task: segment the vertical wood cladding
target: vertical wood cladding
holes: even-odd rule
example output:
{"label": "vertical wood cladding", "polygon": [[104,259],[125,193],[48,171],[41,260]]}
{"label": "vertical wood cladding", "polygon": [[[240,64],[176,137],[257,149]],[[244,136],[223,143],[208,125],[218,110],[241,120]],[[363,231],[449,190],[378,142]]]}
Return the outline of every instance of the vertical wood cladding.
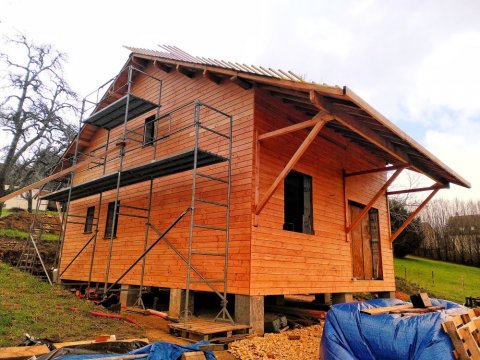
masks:
{"label": "vertical wood cladding", "polygon": [[[386,173],[378,173],[345,178],[346,193],[343,186],[343,171],[348,172],[373,168],[384,165],[379,159],[327,128],[323,128],[321,133],[293,169],[312,177],[313,211],[314,235],[282,230],[284,219],[284,193],[283,184],[279,187],[258,217],[258,227],[253,226],[252,241],[251,294],[277,294],[350,292],[359,291],[385,291],[394,289],[393,261],[391,248],[388,239],[389,232],[385,197],[381,197],[373,206],[379,210],[379,222],[384,280],[352,280],[353,271],[351,241],[345,232],[345,192],[348,199],[366,205],[386,181]],[[272,183],[308,133],[308,129],[261,141],[260,162],[260,199]],[[260,134],[290,125],[289,118],[300,121],[308,117],[299,118],[299,113],[261,91],[255,91],[255,128]]]}
{"label": "vertical wood cladding", "polygon": [[[229,292],[248,294],[249,286],[251,222],[251,183],[253,120],[253,90],[245,90],[228,81],[218,85],[198,74],[192,79],[174,71],[166,73],[150,64],[145,71],[163,80],[162,103],[160,114],[165,114],[189,102],[197,100],[233,116],[233,138],[231,212],[228,280]],[[181,173],[154,179],[151,214],[151,223],[162,232],[191,204],[192,171]],[[142,253],[145,233],[145,219],[120,216],[118,222],[117,236],[114,241],[109,281],[115,281],[124,270]],[[145,286],[152,286],[181,288],[186,286],[186,265],[165,243],[161,242],[146,257]],[[124,169],[151,161],[156,150],[156,159],[194,146],[194,127],[160,141],[154,146],[143,146],[132,141],[128,143],[123,165]],[[108,203],[115,200],[115,190],[103,194],[93,272],[93,281],[104,282],[109,242],[104,236]],[[120,212],[141,215],[146,215],[140,210],[122,209],[122,205],[147,208],[149,181],[120,189]],[[83,234],[83,225],[68,224],[62,263],[64,268],[92,234]],[[192,106],[161,121],[158,127],[158,137],[194,122],[194,108]],[[223,252],[224,233],[198,231],[193,250],[211,252]],[[214,181],[197,178],[197,193],[199,197],[221,202],[226,202],[226,185]],[[192,263],[208,278],[223,278],[223,258],[194,255]],[[167,239],[171,242],[186,256],[188,251],[189,216],[187,216],[167,235]],[[91,251],[90,245],[65,273],[63,279],[87,280]],[[219,226],[225,223],[225,209],[205,204],[198,204],[196,220]],[[155,102],[158,97],[158,84],[145,76],[136,76],[132,92],[136,95]],[[202,149],[225,155],[228,149],[225,142],[200,129],[200,145]],[[200,114],[202,122],[218,131],[228,132],[228,119],[202,107]],[[71,202],[71,214],[85,215],[89,206],[97,205],[99,194]],[[157,112],[154,110],[129,122],[128,129],[137,129],[128,136],[143,141],[145,119]],[[79,183],[102,175],[102,167],[97,167],[77,174],[74,181]],[[93,136],[88,151],[105,144],[108,132],[100,129]],[[226,162],[201,169],[204,173],[226,177]],[[141,268],[138,264],[121,282],[128,284],[139,284]],[[118,153],[109,155],[106,173],[116,172],[118,167]],[[110,131],[110,140],[113,146],[122,133],[122,125]],[[152,243],[158,236],[150,229],[148,243]],[[192,289],[207,289],[203,284],[193,284]]]}
{"label": "vertical wood cladding", "polygon": [[[253,211],[255,196],[255,132],[264,133],[292,124],[290,120],[301,121],[300,113],[258,88],[245,90],[226,79],[219,85],[197,74],[192,79],[175,71],[166,73],[150,64],[145,71],[162,79],[163,83],[161,115],[191,101],[199,100],[233,116],[232,186],[228,282],[228,292],[251,295],[368,291],[391,291],[395,287],[391,246],[388,241],[389,232],[385,197],[381,197],[374,206],[379,212],[379,226],[384,280],[354,280],[350,237],[345,234],[346,207],[349,200],[366,205],[387,179],[384,172],[343,179],[343,171],[363,170],[384,165],[381,160],[326,127],[296,165],[295,170],[312,177],[313,235],[282,230],[284,221],[284,191],[282,183],[258,217],[258,228]],[[192,177],[191,170],[153,180],[151,223],[162,232],[190,204]],[[262,141],[260,156],[260,197],[264,194],[306,136],[309,130],[303,130]],[[142,253],[145,233],[145,219],[120,216],[113,248],[109,282],[113,281]],[[185,288],[186,266],[165,243],[160,242],[146,258],[145,286]],[[124,169],[151,161],[155,151],[158,158],[193,146],[194,133],[192,129],[166,138],[153,146],[144,146],[139,143],[128,143]],[[115,190],[103,193],[92,281],[104,282],[109,241],[103,237],[108,203],[115,200]],[[64,268],[92,235],[83,233],[83,225],[69,224],[61,263]],[[121,188],[119,204],[146,208],[148,203],[149,181]],[[222,234],[209,231],[198,232],[194,251],[223,252]],[[221,278],[223,274],[223,259],[198,256],[193,257],[193,264],[208,278]],[[63,279],[88,280],[91,249],[90,245],[64,274]],[[170,129],[193,123],[193,106],[161,122],[156,136],[166,135]],[[198,184],[199,197],[221,202],[226,199],[225,186],[202,178]],[[188,247],[189,216],[187,216],[166,236],[186,256]],[[158,96],[158,85],[147,77],[139,76],[134,80],[133,93],[155,102]],[[198,217],[210,225],[224,225],[225,212],[223,208],[199,205]],[[86,215],[88,206],[98,206],[98,194],[72,202],[70,214]],[[218,131],[226,131],[229,121],[204,108],[200,116]],[[210,135],[203,133],[200,148],[224,154],[227,148]],[[140,128],[130,136],[142,141],[145,119],[155,114],[154,110],[129,122],[128,129]],[[75,175],[76,184],[102,175],[102,168],[98,167]],[[88,151],[103,145],[107,138],[106,130],[98,130],[92,138]],[[139,284],[141,266],[137,265],[121,282],[127,284]],[[109,155],[106,172],[116,172],[118,167],[118,153]],[[225,164],[219,164],[201,170],[213,175],[225,174]],[[122,126],[111,130],[110,137],[113,146],[122,133]],[[120,206],[120,211],[144,216],[141,210],[123,210]],[[192,289],[207,290],[205,285],[193,284]],[[149,245],[157,238],[151,230],[148,239]]]}

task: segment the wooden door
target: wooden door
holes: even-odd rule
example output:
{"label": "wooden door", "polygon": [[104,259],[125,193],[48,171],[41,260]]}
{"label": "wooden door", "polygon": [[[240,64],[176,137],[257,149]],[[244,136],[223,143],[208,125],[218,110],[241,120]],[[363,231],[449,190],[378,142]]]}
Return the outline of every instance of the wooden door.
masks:
{"label": "wooden door", "polygon": [[[371,239],[369,215],[365,215],[362,220],[351,232],[352,251],[353,273],[353,277],[360,280],[370,279],[374,278],[373,269],[373,263]],[[349,206],[351,219],[355,219],[360,213],[363,207],[354,203],[350,203]]]}

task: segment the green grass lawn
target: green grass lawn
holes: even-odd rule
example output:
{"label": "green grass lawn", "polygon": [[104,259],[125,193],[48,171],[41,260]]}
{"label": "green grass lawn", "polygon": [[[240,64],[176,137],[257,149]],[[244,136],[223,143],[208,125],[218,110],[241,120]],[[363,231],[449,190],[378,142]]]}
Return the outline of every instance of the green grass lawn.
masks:
{"label": "green grass lawn", "polygon": [[480,268],[461,265],[411,256],[401,259],[395,259],[395,273],[397,277],[405,278],[405,268],[408,282],[413,282],[417,284],[421,287],[427,289],[437,297],[464,304],[466,296],[472,296],[476,297],[480,296]]}
{"label": "green grass lawn", "polygon": [[[19,230],[13,229],[0,229],[0,237],[4,237],[22,239],[27,239],[30,232],[26,231]],[[42,233],[42,240],[45,241],[58,241],[59,239],[59,235],[57,234],[44,233],[43,235]]]}
{"label": "green grass lawn", "polygon": [[107,312],[105,308],[84,300],[79,300],[72,294],[58,287],[53,287],[28,274],[0,262],[0,346],[14,346],[20,343],[22,335],[26,333],[39,338],[49,338],[68,341],[92,339],[101,334],[115,334],[118,338],[145,337],[144,329],[121,320],[96,317],[89,314],[91,310]]}

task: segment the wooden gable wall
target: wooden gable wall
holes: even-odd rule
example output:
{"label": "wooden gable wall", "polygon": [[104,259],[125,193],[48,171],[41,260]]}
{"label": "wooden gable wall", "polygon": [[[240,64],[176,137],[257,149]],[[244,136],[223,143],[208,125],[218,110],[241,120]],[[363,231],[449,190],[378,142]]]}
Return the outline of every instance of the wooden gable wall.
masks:
{"label": "wooden gable wall", "polygon": [[[174,71],[167,73],[150,64],[145,71],[163,80],[161,115],[166,113],[190,101],[199,100],[233,116],[233,146],[229,276],[229,292],[247,294],[249,289],[251,218],[251,184],[253,121],[253,90],[245,90],[231,82],[225,81],[219,85],[197,74],[193,79]],[[152,224],[161,232],[184,210],[190,205],[191,195],[192,173],[188,171],[154,180],[152,206]],[[119,216],[117,237],[114,241],[109,281],[113,282],[143,251],[145,220],[131,217]],[[147,257],[146,266],[145,285],[150,286],[177,288],[185,288],[186,266],[165,243],[160,242]],[[116,191],[110,191],[103,194],[99,232],[93,270],[93,281],[104,282],[109,241],[104,238],[105,222],[108,202],[114,201]],[[66,265],[89,238],[92,234],[83,234],[83,225],[68,224],[62,262],[62,268]],[[120,194],[120,204],[142,207],[147,207],[148,182],[122,188]],[[193,127],[187,132],[157,144],[157,158],[193,146]],[[153,146],[147,146],[131,151],[139,144],[128,144],[124,164],[126,168],[153,160]],[[62,279],[87,280],[91,250],[90,245],[64,275]],[[188,247],[188,215],[166,237],[186,256]],[[157,83],[145,77],[140,76],[135,79],[133,90],[134,94],[156,102],[158,95]],[[209,278],[219,278],[223,276],[222,261],[196,257],[192,262]],[[199,195],[212,200],[225,201],[225,186],[209,181],[199,181]],[[197,245],[196,250],[220,252],[222,243],[217,234],[206,234]],[[69,214],[85,215],[88,206],[96,206],[99,194],[72,202]],[[220,211],[206,208],[196,211],[201,219],[213,225],[222,223],[225,214]],[[172,127],[193,123],[193,107],[173,116]],[[75,178],[75,184],[101,176],[101,167],[78,174]],[[88,151],[106,142],[106,131],[100,129],[92,139]],[[121,283],[138,285],[140,277],[140,264]],[[156,113],[152,112],[129,122],[129,128],[142,126],[145,118]],[[107,172],[117,171],[118,159],[108,163]],[[223,121],[214,125],[216,130],[227,131],[227,122]],[[215,141],[207,137],[206,142],[200,144],[201,147],[215,147]],[[212,174],[221,174],[221,165],[215,165],[208,170]],[[111,139],[121,135],[121,126],[111,131]],[[143,215],[142,211],[122,210],[119,211]],[[206,289],[205,285],[195,284],[192,289]],[[157,238],[150,230],[149,244]],[[200,115],[209,117],[208,112]],[[167,131],[165,126],[160,131]]]}

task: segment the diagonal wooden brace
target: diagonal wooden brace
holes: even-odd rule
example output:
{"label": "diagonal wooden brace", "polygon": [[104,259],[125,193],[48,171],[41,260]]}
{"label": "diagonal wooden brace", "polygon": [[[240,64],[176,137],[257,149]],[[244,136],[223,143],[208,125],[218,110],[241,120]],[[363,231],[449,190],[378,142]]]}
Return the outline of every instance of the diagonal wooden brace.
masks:
{"label": "diagonal wooden brace", "polygon": [[285,178],[308,148],[315,139],[325,124],[330,121],[333,120],[333,116],[329,114],[323,114],[322,121],[317,122],[295,153],[281,172],[267,191],[265,195],[257,205],[255,210],[255,214],[259,215],[262,210],[265,206],[273,194],[277,189]]}
{"label": "diagonal wooden brace", "polygon": [[400,168],[395,171],[395,172],[386,182],[382,187],[375,195],[369,203],[364,207],[360,213],[351,223],[346,229],[346,234],[350,233],[352,229],[356,227],[380,197],[385,194],[387,189],[400,174],[404,168]]}
{"label": "diagonal wooden brace", "polygon": [[445,187],[440,185],[434,189],[429,195],[417,208],[405,221],[396,231],[390,238],[390,241],[393,242],[402,232],[412,221],[418,214],[423,208],[433,197],[440,189]]}

